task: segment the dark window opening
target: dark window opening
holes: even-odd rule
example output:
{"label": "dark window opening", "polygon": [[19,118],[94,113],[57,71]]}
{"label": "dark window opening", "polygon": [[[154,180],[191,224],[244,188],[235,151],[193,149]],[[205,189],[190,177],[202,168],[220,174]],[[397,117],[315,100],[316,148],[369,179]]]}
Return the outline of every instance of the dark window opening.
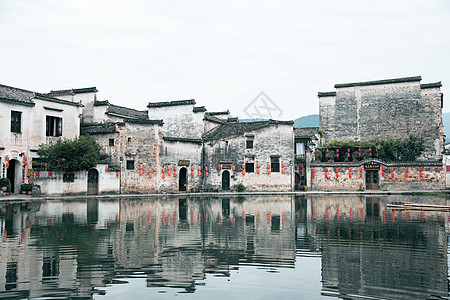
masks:
{"label": "dark window opening", "polygon": [[280,160],[279,156],[272,156],[271,159],[271,172],[280,172]]}
{"label": "dark window opening", "polygon": [[109,146],[114,146],[114,139],[109,139]]}
{"label": "dark window opening", "polygon": [[135,166],[134,168],[135,161],[133,160],[127,160],[126,169],[129,170],[134,170]]}
{"label": "dark window opening", "polygon": [[59,275],[59,260],[55,257],[47,257],[43,259],[42,272],[42,274],[43,280],[48,279],[56,277]]}
{"label": "dark window opening", "polygon": [[9,290],[17,288],[17,283],[18,275],[17,277],[18,266],[17,262],[7,262],[5,278],[5,290]]}
{"label": "dark window opening", "polygon": [[131,137],[128,137],[128,143],[131,143]]}
{"label": "dark window opening", "polygon": [[246,140],[246,149],[253,149],[254,145],[253,141],[254,142],[255,141],[248,139],[250,140]]}
{"label": "dark window opening", "polygon": [[56,136],[54,137],[62,136],[62,118],[50,116],[46,116],[46,136]]}
{"label": "dark window opening", "polygon": [[245,171],[249,173],[254,172],[254,163],[245,163]]}
{"label": "dark window opening", "polygon": [[75,174],[73,173],[68,173],[64,174],[63,178],[63,182],[74,182],[75,176]]}
{"label": "dark window opening", "polygon": [[11,132],[20,133],[21,133],[21,112],[13,111],[11,111]]}

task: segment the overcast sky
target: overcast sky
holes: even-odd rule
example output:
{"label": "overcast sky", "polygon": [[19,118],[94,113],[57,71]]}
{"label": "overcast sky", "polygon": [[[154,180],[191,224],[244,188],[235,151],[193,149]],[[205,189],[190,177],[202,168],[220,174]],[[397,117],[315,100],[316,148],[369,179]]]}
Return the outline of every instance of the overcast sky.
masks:
{"label": "overcast sky", "polygon": [[244,110],[262,90],[283,112],[277,119],[294,119],[300,116],[318,113],[317,91],[332,91],[335,83],[341,83],[422,75],[422,83],[443,81],[444,111],[450,111],[449,97],[450,77],[450,0],[390,0],[264,1],[207,1],[189,0],[143,1],[138,0],[116,1],[112,0],[86,1],[28,0],[16,1],[0,0],[0,83],[40,92],[60,89],[96,86],[99,91],[97,99],[145,111],[148,101],[162,101],[195,98],[198,105],[205,105],[209,111],[229,109],[234,116],[246,117]]}

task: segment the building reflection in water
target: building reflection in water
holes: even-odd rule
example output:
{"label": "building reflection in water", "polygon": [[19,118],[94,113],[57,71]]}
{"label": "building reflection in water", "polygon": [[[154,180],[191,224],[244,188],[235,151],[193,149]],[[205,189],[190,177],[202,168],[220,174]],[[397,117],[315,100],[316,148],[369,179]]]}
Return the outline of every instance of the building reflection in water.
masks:
{"label": "building reflection in water", "polygon": [[[397,197],[336,197],[294,196],[261,197],[254,196],[222,198],[168,197],[158,199],[59,201],[36,203],[4,203],[1,209],[0,222],[2,250],[0,254],[0,297],[8,298],[45,297],[90,297],[104,292],[103,286],[125,282],[131,276],[145,277],[147,287],[169,287],[180,288],[186,292],[195,292],[200,284],[205,284],[206,275],[232,276],[232,271],[244,266],[284,269],[296,268],[296,258],[301,257],[322,257],[322,287],[322,294],[335,296],[352,295],[385,298],[422,298],[428,295],[443,297],[448,296],[447,279],[447,215],[439,212],[419,212],[393,211],[387,208],[388,203],[412,199]],[[442,204],[442,199],[418,198],[412,202],[425,201]],[[292,286],[294,293],[298,286]]]}

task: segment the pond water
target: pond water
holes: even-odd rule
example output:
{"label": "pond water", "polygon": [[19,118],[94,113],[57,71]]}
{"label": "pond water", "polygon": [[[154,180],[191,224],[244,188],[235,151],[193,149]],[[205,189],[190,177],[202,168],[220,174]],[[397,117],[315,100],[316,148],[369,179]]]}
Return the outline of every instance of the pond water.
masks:
{"label": "pond water", "polygon": [[420,207],[403,209],[393,208],[391,204],[408,202],[441,205],[448,205],[447,199],[442,197],[383,196],[377,197],[355,196],[247,196],[243,197],[173,197],[140,199],[82,199],[63,201],[0,203],[1,248],[0,253],[0,298],[15,299],[29,298],[124,299],[182,298],[211,299],[237,298],[258,299],[329,299],[336,297],[346,299],[449,299],[448,245],[449,217],[447,212]]}

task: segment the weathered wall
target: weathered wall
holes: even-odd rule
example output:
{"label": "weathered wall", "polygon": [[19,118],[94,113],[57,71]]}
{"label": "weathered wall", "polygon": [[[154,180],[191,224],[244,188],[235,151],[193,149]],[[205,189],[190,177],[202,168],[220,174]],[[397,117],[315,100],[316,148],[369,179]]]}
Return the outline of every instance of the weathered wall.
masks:
{"label": "weathered wall", "polygon": [[[229,171],[231,175],[230,186],[232,187],[240,182],[245,186],[247,191],[291,191],[293,187],[292,171],[293,167],[293,129],[291,125],[274,125],[260,129],[237,136],[226,138],[205,143],[205,164],[209,169],[209,176],[205,182],[205,190],[214,190],[221,189],[222,181],[222,172]],[[271,160],[271,155],[280,155],[280,162],[285,164],[285,173],[282,174],[280,165],[280,172],[275,172],[267,173],[267,165]],[[255,173],[242,173],[242,164],[248,162],[255,162]],[[254,145],[253,149],[246,149],[246,134],[254,134]],[[223,164],[228,162],[235,166],[235,172],[231,169],[227,170],[219,170],[218,166]],[[256,173],[256,164],[260,163],[260,174]]]}
{"label": "weathered wall", "polygon": [[439,159],[443,148],[441,104],[441,93],[439,87],[421,87],[419,76],[409,82],[398,82],[382,84],[362,85],[336,85],[335,97],[332,93],[319,93],[320,121],[320,126],[325,135],[324,139],[325,143],[332,140],[353,141],[366,141],[382,137],[403,138],[413,135],[425,138],[426,149],[422,159]]}
{"label": "weathered wall", "polygon": [[[424,190],[445,189],[445,169],[438,163],[419,162],[415,163],[401,163],[381,164],[378,174],[379,178],[379,189],[386,191],[405,190],[403,191],[414,190]],[[309,182],[308,189],[312,190],[329,191],[335,191],[340,190],[351,191],[366,190],[366,171],[364,167],[364,163],[314,163],[308,171],[309,177]]]}

